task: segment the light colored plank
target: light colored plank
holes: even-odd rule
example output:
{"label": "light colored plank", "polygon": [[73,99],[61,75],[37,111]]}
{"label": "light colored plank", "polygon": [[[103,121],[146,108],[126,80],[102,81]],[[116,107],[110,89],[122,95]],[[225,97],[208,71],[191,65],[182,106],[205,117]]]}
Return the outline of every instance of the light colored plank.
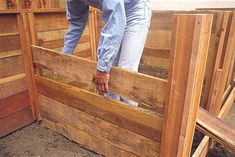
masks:
{"label": "light colored plank", "polygon": [[37,77],[37,88],[39,93],[49,97],[83,112],[87,113],[124,128],[159,142],[161,137],[161,133],[162,127],[163,116],[155,113],[148,110],[142,109],[134,106],[119,102],[115,100],[109,99],[94,93],[87,91],[71,86],[67,85],[48,79],[40,77]]}
{"label": "light colored plank", "polygon": [[207,135],[216,141],[232,151],[235,152],[235,128],[231,126],[230,126],[225,122],[224,122],[220,119],[214,116],[210,113],[207,111],[203,109],[200,109],[198,112],[197,127],[199,130],[200,131]]}
{"label": "light colored plank", "polygon": [[[109,87],[110,87],[110,92],[123,96],[123,97],[132,99],[137,101],[143,105],[148,106],[157,112],[162,114],[165,98],[166,80],[161,79],[141,74],[118,69],[114,67],[111,71],[110,75],[111,75]],[[32,47],[33,53],[34,63],[42,65],[51,70],[59,74],[72,78],[76,79],[77,81],[87,85],[88,87],[92,88],[93,84],[91,80],[93,73],[97,67],[95,62],[73,56],[58,53],[58,52],[34,46]]]}
{"label": "light colored plank", "polygon": [[2,99],[16,94],[27,90],[27,86],[25,76],[25,74],[19,74],[17,75],[11,76],[6,78],[0,79],[0,99]]}
{"label": "light colored plank", "polygon": [[0,60],[0,79],[3,78],[8,77],[10,76],[19,74],[24,73],[22,57],[22,55],[15,55],[17,56],[2,58]]}
{"label": "light colored plank", "polygon": [[[108,143],[113,146],[126,151],[131,152],[140,156],[144,156],[149,157],[158,156],[160,144],[156,142],[136,134],[130,131],[121,128],[117,126],[85,113],[63,104],[56,101],[50,98],[40,95],[40,100],[42,115],[42,117],[51,120],[53,119],[60,122],[64,122],[69,125],[101,140]],[[90,144],[91,147],[94,144]],[[99,151],[105,151],[104,149]]]}
{"label": "light colored plank", "polygon": [[205,66],[208,53],[212,19],[212,15],[201,15],[178,15],[174,16],[172,40],[171,56],[169,74],[169,81],[167,94],[168,98],[165,107],[165,113],[166,119],[163,128],[162,142],[160,156],[167,157],[175,157],[190,156],[190,152],[196,123],[196,114],[198,109],[202,86],[205,70]]}
{"label": "light colored plank", "polygon": [[[209,143],[210,138],[207,136],[205,136],[202,140],[202,141],[199,145],[195,152],[194,153],[192,157],[205,157],[207,155],[210,145],[210,141]],[[234,103],[235,97],[235,88],[233,88],[233,89],[228,97],[218,115],[218,118],[222,118],[226,116],[229,112],[231,108]]]}
{"label": "light colored plank", "polygon": [[[222,69],[223,71],[221,76],[222,76],[219,83],[220,90],[217,94],[215,102],[216,102],[212,107],[211,105],[209,111],[215,115],[217,115],[219,112],[222,105],[223,99],[223,95],[226,88],[226,86],[227,78],[229,74],[229,67],[231,63],[233,54],[235,50],[235,44],[234,46],[235,40],[235,29],[231,27],[228,30],[228,36],[227,43],[225,49],[225,54],[223,62]],[[235,24],[235,20],[229,22],[233,22],[230,24],[233,25]],[[233,14],[230,14],[230,18],[232,15]],[[231,18],[230,20],[232,20]]]}

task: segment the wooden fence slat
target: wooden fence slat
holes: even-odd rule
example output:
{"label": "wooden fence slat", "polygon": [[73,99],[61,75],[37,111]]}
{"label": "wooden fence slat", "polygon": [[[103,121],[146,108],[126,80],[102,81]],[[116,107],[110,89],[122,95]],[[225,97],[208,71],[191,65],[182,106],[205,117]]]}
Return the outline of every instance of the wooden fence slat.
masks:
{"label": "wooden fence slat", "polygon": [[28,91],[25,91],[7,98],[3,99],[0,100],[0,119],[6,117],[19,111],[26,108],[30,107],[30,105]]}
{"label": "wooden fence slat", "polygon": [[[210,145],[209,140],[211,139],[207,136],[204,136],[204,137],[196,150],[192,156],[193,157],[205,157],[207,155]],[[235,88],[233,88],[233,89],[228,97],[218,115],[218,118],[222,118],[228,114],[231,108],[234,103],[235,99]]]}
{"label": "wooden fence slat", "polygon": [[[40,95],[40,100],[42,115],[43,118],[48,120],[53,121],[63,122],[73,127],[99,139],[106,142],[115,147],[131,152],[140,156],[148,156],[150,157],[157,156],[160,148],[160,143],[154,141],[149,139],[117,126],[85,113],[63,104],[56,101],[50,98]],[[90,141],[93,142],[89,144],[91,148],[94,142]],[[83,145],[82,141],[77,141]],[[104,152],[106,150],[99,150]]]}
{"label": "wooden fence slat", "polygon": [[19,74],[17,75],[11,76],[6,78],[0,79],[0,99],[2,99],[16,94],[27,90],[27,86],[26,81],[25,74]]}
{"label": "wooden fence slat", "polygon": [[197,15],[178,15],[174,16],[173,27],[171,55],[167,93],[168,98],[165,107],[165,122],[163,126],[163,131],[161,149],[160,155],[166,157],[176,157],[189,156],[196,124],[196,114],[198,109],[202,86],[205,70],[206,61],[208,53],[212,19],[212,15],[195,14]]}
{"label": "wooden fence slat", "polygon": [[214,116],[210,113],[207,111],[203,109],[200,109],[198,112],[197,127],[199,130],[213,139],[223,145],[227,148],[235,152],[235,128],[231,126],[230,126],[225,122],[218,118]]}
{"label": "wooden fence slat", "polygon": [[[109,87],[110,85],[110,92],[123,96],[123,97],[138,101],[143,105],[161,114],[163,110],[163,106],[165,99],[166,80],[153,77],[141,74],[118,69],[114,67],[111,71],[110,76],[111,74],[110,82]],[[91,88],[95,87],[91,81],[92,75],[96,68],[96,63],[88,60],[73,56],[58,53],[58,52],[43,48],[38,47],[33,45],[32,49],[33,53],[33,59],[34,63],[44,66],[49,69],[57,73],[71,78],[75,78],[79,82],[84,84]]]}
{"label": "wooden fence slat", "polygon": [[49,97],[69,106],[87,113],[119,126],[148,138],[152,139],[159,142],[161,138],[161,132],[162,126],[163,116],[155,113],[148,110],[143,109],[113,100],[104,97],[94,93],[87,91],[72,86],[66,85],[46,78],[40,77],[36,77],[37,84],[37,88],[39,93]]}
{"label": "wooden fence slat", "polygon": [[2,137],[6,135],[27,125],[33,122],[32,112],[30,108],[27,108],[7,117],[1,118],[0,121],[0,137]]}

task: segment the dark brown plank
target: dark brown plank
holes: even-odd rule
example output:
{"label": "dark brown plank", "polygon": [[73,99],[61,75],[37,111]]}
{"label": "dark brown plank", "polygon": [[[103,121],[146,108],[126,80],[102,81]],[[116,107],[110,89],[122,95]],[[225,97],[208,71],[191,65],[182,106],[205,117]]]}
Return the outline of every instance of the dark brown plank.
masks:
{"label": "dark brown plank", "polygon": [[33,118],[31,109],[29,108],[25,108],[27,109],[24,109],[7,117],[1,118],[0,119],[0,137],[2,137],[6,135],[23,127],[27,125],[32,123],[33,122]]}
{"label": "dark brown plank", "polygon": [[7,98],[3,99],[0,100],[0,119],[8,116],[13,114],[26,108],[30,107],[30,104],[28,91],[25,91]]}

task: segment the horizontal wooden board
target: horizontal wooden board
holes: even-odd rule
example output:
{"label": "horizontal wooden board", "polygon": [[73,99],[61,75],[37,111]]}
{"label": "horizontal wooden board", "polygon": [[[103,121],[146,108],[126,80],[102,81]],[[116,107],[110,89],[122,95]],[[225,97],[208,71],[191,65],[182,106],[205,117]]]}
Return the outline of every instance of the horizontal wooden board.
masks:
{"label": "horizontal wooden board", "polygon": [[235,150],[235,128],[227,124],[207,111],[201,108],[198,112],[197,119],[197,128],[205,134],[213,139],[223,145],[227,148],[234,152]]}
{"label": "horizontal wooden board", "polygon": [[19,50],[21,49],[20,38],[18,34],[14,35],[8,36],[4,36],[0,37],[0,52],[8,51]]}
{"label": "horizontal wooden board", "polygon": [[12,76],[6,78],[0,79],[0,99],[3,99],[11,96],[16,94],[27,90],[27,85],[26,81],[25,74],[20,74]]}
{"label": "horizontal wooden board", "polygon": [[17,19],[16,14],[0,14],[0,20],[1,18],[0,27],[0,33],[14,33],[18,32],[17,27]]}
{"label": "horizontal wooden board", "polygon": [[81,144],[88,149],[104,155],[110,157],[138,157],[138,156],[131,153],[110,145],[110,143],[107,143],[95,137],[88,134],[69,125],[63,122],[57,122],[50,120],[44,119],[43,117],[43,124],[47,127],[63,135],[69,139]]}
{"label": "horizontal wooden board", "polygon": [[26,108],[30,107],[30,104],[28,91],[24,91],[26,92],[22,92],[18,94],[11,96],[7,98],[3,99],[0,100],[0,119],[8,116],[13,114]]}
{"label": "horizontal wooden board", "polygon": [[[111,71],[111,75],[109,87],[110,87],[110,92],[114,93],[133,100],[137,101],[143,105],[151,107],[153,111],[154,110],[159,113],[163,113],[163,107],[165,99],[165,95],[166,85],[167,81],[163,79],[152,77],[150,76],[119,69],[114,67]],[[32,47],[33,53],[33,59],[35,64],[39,64],[57,73],[68,77],[75,78],[77,81],[87,85],[87,86],[92,87],[94,86],[91,80],[93,73],[97,67],[95,62],[84,59],[78,57],[61,54],[57,52],[42,48],[34,46]]]}
{"label": "horizontal wooden board", "polygon": [[168,70],[159,68],[158,67],[154,67],[150,65],[142,64],[142,62],[139,66],[138,72],[139,71],[141,73],[156,77],[162,78],[163,79],[167,79],[168,75]]}
{"label": "horizontal wooden board", "polygon": [[144,156],[148,157],[158,156],[159,149],[160,143],[151,140],[127,130],[121,128],[121,127],[117,126],[85,113],[63,104],[56,101],[50,98],[41,95],[39,95],[42,114],[43,118],[54,121],[63,122],[69,125],[101,140],[108,143],[113,146],[126,151],[131,152],[140,156]]}
{"label": "horizontal wooden board", "polygon": [[0,118],[0,137],[2,137],[6,135],[23,127],[27,125],[32,123],[33,121],[32,112],[30,108],[26,108],[18,112],[6,117],[2,118]]}
{"label": "horizontal wooden board", "polygon": [[[65,10],[64,12],[56,13],[47,13],[35,14],[35,26],[37,31],[42,32],[52,30],[67,29],[68,25],[68,22],[66,18],[66,15]],[[47,22],[50,21],[52,22]]]}
{"label": "horizontal wooden board", "polygon": [[87,91],[71,86],[67,85],[48,79],[40,77],[36,77],[37,88],[39,93],[56,100],[62,103],[92,115],[119,126],[151,139],[159,142],[161,138],[161,134],[162,126],[163,116],[155,113],[148,110],[143,109],[113,100],[104,97],[94,93]]}
{"label": "horizontal wooden board", "polygon": [[[20,74],[24,72],[23,64],[22,55],[18,54],[20,55],[13,56],[2,58],[0,58],[0,79],[6,77],[8,77],[14,75]],[[0,54],[1,56],[1,51]]]}

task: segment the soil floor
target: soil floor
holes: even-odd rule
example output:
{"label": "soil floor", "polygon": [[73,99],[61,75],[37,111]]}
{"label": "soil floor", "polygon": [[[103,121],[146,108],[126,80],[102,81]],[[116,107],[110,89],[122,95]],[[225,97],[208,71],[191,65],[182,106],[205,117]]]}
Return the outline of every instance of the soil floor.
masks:
{"label": "soil floor", "polygon": [[[95,153],[84,148],[64,137],[55,132],[54,132],[42,125],[32,124],[11,134],[0,139],[0,157],[103,157],[100,155]],[[230,152],[222,147],[221,145],[216,144],[211,150],[208,157],[235,157],[235,153]],[[228,116],[224,120],[235,127],[235,103]]]}
{"label": "soil floor", "polygon": [[101,155],[99,155],[86,149],[71,141],[57,133],[49,129],[42,125],[32,124],[7,136],[0,139],[0,157],[101,157]]}

